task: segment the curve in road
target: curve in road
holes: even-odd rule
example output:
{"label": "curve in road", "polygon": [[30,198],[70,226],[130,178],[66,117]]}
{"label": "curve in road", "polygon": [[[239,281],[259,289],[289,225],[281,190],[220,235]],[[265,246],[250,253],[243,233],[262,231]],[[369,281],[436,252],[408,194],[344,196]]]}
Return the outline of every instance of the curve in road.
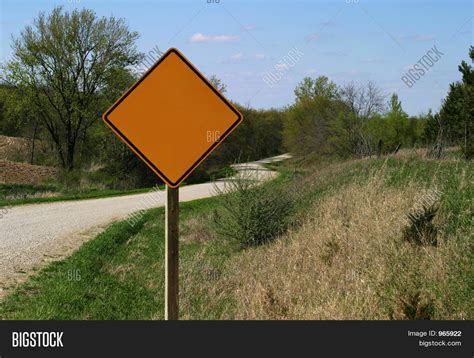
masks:
{"label": "curve in road", "polygon": [[[71,201],[15,206],[11,207],[0,221],[0,297],[4,295],[9,287],[26,279],[32,271],[41,268],[51,261],[58,260],[70,254],[77,249],[86,241],[94,237],[112,222],[126,218],[133,220],[132,213],[145,209],[163,206],[165,202],[165,191],[153,190],[148,193],[88,200]],[[243,177],[264,180],[274,177],[276,173],[265,168],[263,164],[284,160],[290,158],[288,154],[278,156],[249,163],[237,164],[233,166],[237,171],[236,176],[226,180],[233,180]],[[216,195],[216,186],[222,188],[225,184],[225,179],[214,182],[191,185],[180,188],[180,202],[188,201],[210,197]]]}

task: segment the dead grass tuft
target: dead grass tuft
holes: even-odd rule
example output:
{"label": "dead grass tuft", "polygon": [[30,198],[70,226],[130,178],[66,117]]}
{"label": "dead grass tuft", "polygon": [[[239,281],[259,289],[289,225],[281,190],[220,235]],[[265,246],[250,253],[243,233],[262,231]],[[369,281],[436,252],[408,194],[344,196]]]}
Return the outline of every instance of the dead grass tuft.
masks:
{"label": "dead grass tuft", "polygon": [[180,228],[180,239],[184,241],[195,241],[202,242],[214,239],[215,238],[214,233],[209,227],[211,220],[207,214],[206,216],[197,216],[189,219],[184,222]]}

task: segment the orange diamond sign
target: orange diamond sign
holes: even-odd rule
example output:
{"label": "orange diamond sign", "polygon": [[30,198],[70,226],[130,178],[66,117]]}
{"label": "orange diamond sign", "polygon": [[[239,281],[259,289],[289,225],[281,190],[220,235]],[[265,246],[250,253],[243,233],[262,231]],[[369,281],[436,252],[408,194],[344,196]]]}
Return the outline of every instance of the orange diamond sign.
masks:
{"label": "orange diamond sign", "polygon": [[211,83],[176,49],[172,48],[167,51],[135,84],[122,95],[102,117],[105,122],[168,186],[175,188],[242,122],[242,116],[230,102],[214,88]]}

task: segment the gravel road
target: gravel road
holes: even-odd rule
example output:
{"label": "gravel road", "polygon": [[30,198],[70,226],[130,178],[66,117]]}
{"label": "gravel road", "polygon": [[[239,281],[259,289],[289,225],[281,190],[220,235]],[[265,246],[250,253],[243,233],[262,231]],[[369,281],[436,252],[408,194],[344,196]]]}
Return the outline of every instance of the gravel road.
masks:
{"label": "gravel road", "polygon": [[[8,287],[23,281],[33,272],[51,261],[58,260],[70,254],[78,248],[86,241],[94,237],[107,226],[114,221],[126,218],[129,214],[141,210],[164,205],[166,196],[164,191],[152,191],[147,193],[97,199],[48,203],[16,206],[4,209],[5,214],[0,220],[0,297],[7,293]],[[276,173],[265,169],[262,164],[288,159],[289,155],[285,155],[269,158],[254,162],[235,165],[234,168],[238,170],[236,177],[244,176],[261,180],[273,177]],[[185,186],[180,189],[180,202],[210,197],[216,195],[215,186],[221,187],[225,186],[225,181],[221,180],[214,183],[207,183]]]}

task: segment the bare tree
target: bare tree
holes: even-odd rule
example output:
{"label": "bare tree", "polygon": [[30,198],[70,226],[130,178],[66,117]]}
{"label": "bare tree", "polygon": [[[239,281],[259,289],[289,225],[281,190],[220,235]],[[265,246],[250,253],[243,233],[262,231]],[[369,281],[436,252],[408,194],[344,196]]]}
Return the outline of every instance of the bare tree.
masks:
{"label": "bare tree", "polygon": [[208,79],[211,84],[222,94],[223,94],[227,91],[227,87],[226,84],[215,75],[211,75]]}
{"label": "bare tree", "polygon": [[373,81],[369,81],[364,85],[359,85],[351,82],[343,86],[341,93],[343,99],[349,107],[352,113],[359,117],[368,118],[377,113],[383,112],[385,109],[385,96],[377,85]]}

